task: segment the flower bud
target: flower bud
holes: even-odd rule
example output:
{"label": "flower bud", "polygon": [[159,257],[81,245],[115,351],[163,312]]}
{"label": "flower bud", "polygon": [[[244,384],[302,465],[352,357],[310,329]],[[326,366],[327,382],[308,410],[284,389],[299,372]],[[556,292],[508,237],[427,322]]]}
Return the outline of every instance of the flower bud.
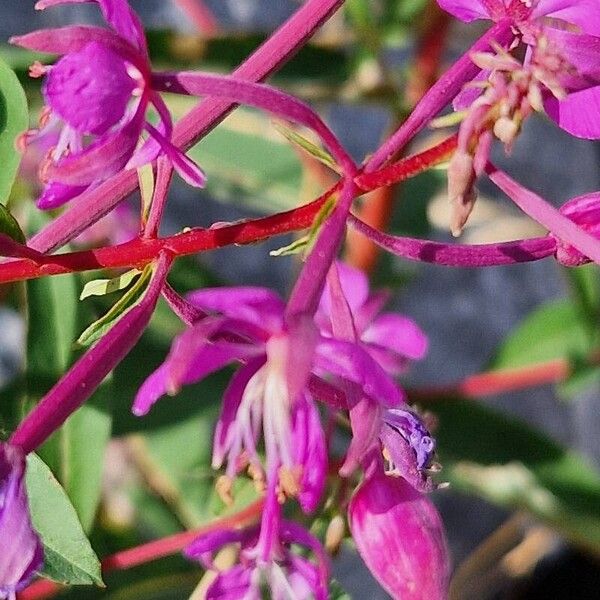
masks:
{"label": "flower bud", "polygon": [[365,480],[356,491],[349,505],[349,523],[358,551],[371,572],[382,586],[394,599],[411,600],[442,600],[447,598],[449,575],[449,558],[441,519],[435,507],[427,497],[419,493],[401,477],[386,476],[381,472],[376,472]]}

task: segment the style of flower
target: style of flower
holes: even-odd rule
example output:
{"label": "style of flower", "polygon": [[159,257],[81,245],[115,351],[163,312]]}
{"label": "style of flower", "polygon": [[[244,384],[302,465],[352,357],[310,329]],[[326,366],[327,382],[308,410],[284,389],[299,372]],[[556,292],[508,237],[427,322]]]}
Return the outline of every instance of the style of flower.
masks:
{"label": "style of flower", "polygon": [[[43,92],[47,108],[42,114],[40,129],[28,132],[21,139],[23,146],[53,136],[56,140],[40,170],[40,176],[46,185],[38,201],[38,207],[45,209],[56,208],[123,169],[138,167],[153,160],[162,152],[169,158],[180,175],[190,184],[200,186],[205,182],[201,169],[170,142],[173,125],[169,111],[158,93],[152,89],[148,52],[141,22],[125,0],[95,0],[112,30],[87,26],[75,26],[38,31],[11,39],[12,43],[34,50],[58,54],[62,56],[55,65],[47,67],[37,63],[32,67],[32,75],[45,77]],[[87,0],[40,0],[35,7],[41,9],[61,4],[83,2]],[[146,113],[152,105],[159,117],[159,123],[155,126],[146,121]],[[145,130],[151,136],[138,150],[139,138]]]}
{"label": "style of flower", "polygon": [[36,572],[41,569],[43,561],[43,549],[38,535],[32,527],[25,484],[25,455],[18,447],[0,442],[0,599],[14,600],[18,591],[25,587]]}

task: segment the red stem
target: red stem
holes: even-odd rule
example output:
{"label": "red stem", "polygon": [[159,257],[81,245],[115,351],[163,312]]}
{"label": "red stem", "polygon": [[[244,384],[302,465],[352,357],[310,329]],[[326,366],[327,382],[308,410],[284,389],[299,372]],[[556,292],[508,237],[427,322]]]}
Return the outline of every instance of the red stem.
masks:
{"label": "red stem", "polygon": [[[428,402],[437,401],[451,397],[476,398],[516,391],[538,386],[558,383],[566,380],[572,372],[572,365],[567,359],[556,359],[550,361],[519,367],[481,373],[470,376],[458,383],[442,386],[415,389],[408,392],[412,400],[418,402]],[[593,363],[597,363],[600,356],[594,355],[589,360]]]}
{"label": "red stem", "polygon": [[[176,553],[181,551],[194,540],[198,537],[219,529],[227,529],[243,527],[257,520],[262,512],[263,502],[262,499],[255,502],[234,515],[216,520],[195,530],[182,532],[107,556],[101,561],[102,571],[104,575],[112,571],[129,569]],[[35,582],[18,595],[18,600],[39,600],[51,597],[60,592],[65,587],[48,580],[42,579]]]}
{"label": "red stem", "polygon": [[[258,82],[264,80],[290,60],[302,46],[341,6],[344,0],[308,0],[232,73],[235,77],[248,81]],[[135,170],[126,170],[112,177],[95,188],[85,192],[69,203],[69,208],[46,226],[28,242],[31,247],[41,252],[47,252],[66,244],[89,226],[107,214],[120,202],[137,188],[137,178]],[[228,99],[209,97],[202,101],[179,121],[174,128],[172,142],[180,148],[189,148],[206,135],[224,119],[238,105]]]}
{"label": "red stem", "polygon": [[[47,276],[105,268],[141,267],[156,258],[161,250],[167,250],[176,257],[211,250],[229,245],[254,243],[274,236],[309,227],[325,200],[340,189],[340,181],[311,203],[295,209],[262,218],[211,229],[194,229],[185,233],[163,238],[148,239],[140,237],[123,244],[90,250],[53,255],[45,255],[37,260],[21,259],[0,264],[0,284]],[[362,191],[370,191],[369,186],[387,185],[413,176],[446,158],[456,147],[456,136],[452,136],[435,147],[397,162],[377,172],[357,177],[356,182]]]}

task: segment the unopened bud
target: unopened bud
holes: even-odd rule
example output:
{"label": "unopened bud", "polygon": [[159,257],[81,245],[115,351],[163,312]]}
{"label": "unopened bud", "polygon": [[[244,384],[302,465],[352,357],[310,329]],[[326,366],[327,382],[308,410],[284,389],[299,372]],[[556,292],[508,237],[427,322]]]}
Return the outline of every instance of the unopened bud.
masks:
{"label": "unopened bud", "polygon": [[458,150],[452,158],[448,170],[448,196],[452,206],[451,212],[450,227],[453,236],[458,237],[467,221],[473,209],[477,197],[477,193],[474,186],[476,176],[473,164],[473,157],[468,153],[464,151]]}
{"label": "unopened bud", "polygon": [[346,528],[344,519],[339,515],[335,515],[330,522],[325,533],[324,544],[326,551],[333,555],[337,554],[340,548],[346,533]]}

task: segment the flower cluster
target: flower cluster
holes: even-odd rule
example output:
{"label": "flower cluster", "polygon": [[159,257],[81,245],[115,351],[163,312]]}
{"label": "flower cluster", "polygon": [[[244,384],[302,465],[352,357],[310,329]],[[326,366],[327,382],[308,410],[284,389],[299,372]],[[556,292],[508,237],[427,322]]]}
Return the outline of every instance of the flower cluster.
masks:
{"label": "flower cluster", "polygon": [[[328,471],[326,442],[316,402],[320,401],[330,410],[362,411],[361,420],[353,420],[353,440],[341,471],[348,476],[361,463],[375,472],[363,485],[367,488],[375,477],[381,489],[390,486],[390,494],[397,493],[397,483],[383,483],[401,477],[410,491],[405,505],[434,514],[436,509],[424,498],[413,504],[414,494],[432,490],[434,442],[418,415],[407,408],[403,391],[395,385],[392,376],[403,372],[409,360],[422,358],[427,349],[426,337],[412,320],[393,313],[379,314],[387,294],[369,294],[365,275],[339,262],[331,267],[333,283],[326,285],[314,321],[301,320],[291,325],[286,317],[286,305],[276,294],[264,288],[228,288],[202,289],[187,295],[188,314],[197,313],[190,327],[176,339],[165,362],[146,381],[135,399],[133,411],[143,416],[161,395],[175,393],[181,385],[195,383],[228,363],[241,363],[224,394],[222,411],[214,434],[213,467],[227,466],[216,487],[225,502],[230,502],[235,477],[246,471],[261,492],[267,493],[267,505],[260,529],[211,535],[194,543],[187,553],[206,562],[205,552],[235,541],[242,543],[241,561],[253,560],[255,575],[237,567],[219,576],[207,594],[212,599],[236,584],[258,592],[262,581],[260,571],[276,590],[278,578],[284,577],[298,597],[306,597],[305,588],[318,598],[326,598],[323,577],[303,577],[303,561],[286,550],[275,551],[282,543],[286,548],[296,540],[321,557],[314,573],[328,573],[317,543],[308,533],[281,520],[281,506],[287,498],[296,498],[305,513],[313,512],[321,502]],[[356,339],[346,340],[337,330],[335,306],[340,302],[346,303]],[[351,520],[364,518],[365,504],[356,500],[349,514]],[[384,552],[367,549],[368,561],[390,560]],[[444,546],[436,543],[435,559],[446,565]],[[428,532],[423,532],[425,553],[432,542]],[[403,553],[402,563],[411,564],[411,553]],[[442,597],[445,584],[441,579],[437,597]],[[384,471],[383,448],[389,468]],[[434,534],[444,540],[440,526]],[[412,543],[419,544],[418,538],[411,532]],[[394,525],[403,536],[401,522]]]}
{"label": "flower cluster", "polygon": [[[241,528],[225,526],[198,537],[184,550],[187,557],[216,572],[206,598],[261,598],[268,590],[273,598],[328,598],[330,560],[317,534],[289,518],[295,506],[306,524],[318,513],[347,522],[360,556],[382,586],[394,599],[433,600],[447,598],[450,562],[441,519],[428,494],[437,488],[436,444],[428,418],[411,405],[398,380],[412,362],[427,355],[428,338],[410,318],[383,310],[388,293],[369,291],[368,276],[337,259],[349,223],[385,250],[402,257],[451,266],[488,266],[536,260],[551,256],[567,267],[600,260],[599,196],[596,192],[567,201],[559,211],[490,163],[490,147],[497,138],[509,153],[529,115],[543,111],[564,130],[578,137],[600,138],[600,5],[598,0],[439,0],[440,6],[461,20],[490,19],[494,25],[431,87],[397,131],[360,167],[324,122],[306,103],[260,81],[278,67],[342,3],[338,0],[308,0],[286,26],[257,52],[262,63],[247,62],[233,76],[194,72],[158,72],[151,65],[143,27],[126,0],[96,0],[108,27],[75,26],[37,31],[11,39],[22,47],[60,56],[54,65],[33,64],[30,74],[41,78],[45,105],[38,129],[23,133],[19,143],[38,156],[42,190],[37,207],[51,210],[82,196],[27,246],[0,232],[0,252],[16,259],[0,264],[0,282],[16,271],[22,278],[109,266],[145,269],[127,303],[122,302],[96,342],[71,367],[0,446],[0,598],[12,599],[43,566],[42,541],[32,526],[25,486],[26,455],[39,447],[83,404],[144,333],[161,294],[187,327],[174,339],[165,361],[145,379],[133,402],[134,415],[145,416],[157,401],[228,366],[236,368],[224,393],[213,441],[212,466],[220,472],[214,485],[224,504],[233,503],[237,479],[250,478],[264,504],[260,522]],[[340,180],[312,204],[250,223],[221,224],[160,239],[158,233],[173,169],[192,186],[203,186],[205,173],[185,153],[185,144],[206,133],[235,104],[247,104],[312,130],[328,153],[304,145],[334,168]],[[475,246],[394,237],[375,229],[350,212],[356,197],[381,185],[388,185],[449,158],[448,193],[454,205],[451,230],[460,234],[476,199],[475,180],[485,175],[549,232],[545,237]],[[166,283],[175,257],[232,243],[244,243],[312,225],[305,260],[288,300],[263,287],[203,288],[182,297]],[[451,103],[460,112],[458,135],[427,151],[390,165],[385,164]],[[127,194],[130,175],[147,163],[156,165],[154,194],[139,224],[122,205],[95,226]],[[162,92],[208,97],[206,114],[197,106],[193,133],[179,139]],[[43,252],[77,237],[84,244],[115,242],[108,247],[51,256]],[[343,458],[336,460],[324,421],[332,428],[342,422],[348,441]],[[222,570],[216,557],[225,546],[235,550],[236,564]],[[87,0],[39,0],[38,9]],[[102,200],[98,208],[89,199]]]}

